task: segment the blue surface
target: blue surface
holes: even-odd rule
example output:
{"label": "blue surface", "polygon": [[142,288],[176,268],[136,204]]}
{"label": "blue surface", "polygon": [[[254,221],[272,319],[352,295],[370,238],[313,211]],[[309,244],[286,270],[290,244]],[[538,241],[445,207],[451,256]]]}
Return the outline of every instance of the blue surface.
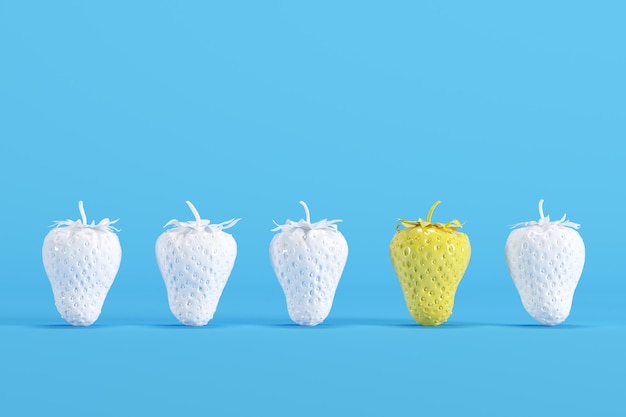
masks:
{"label": "blue surface", "polygon": [[[216,4],[201,2],[0,2],[0,211],[5,237],[0,244],[0,415],[177,415],[184,413],[251,416],[262,410],[278,415],[324,415],[410,413],[513,415],[620,414],[626,323],[622,220],[626,147],[626,32],[623,2],[445,2],[243,2]],[[231,230],[239,245],[238,259],[213,321],[199,329],[180,327],[171,313],[154,257],[154,243],[168,219],[191,220],[185,200],[191,200],[205,218],[218,222],[239,216],[243,220]],[[503,260],[504,243],[513,223],[538,219],[537,202],[543,197],[546,214],[580,223],[588,257],[568,321],[554,329],[536,326],[521,305]],[[438,328],[419,327],[410,318],[386,251],[398,218],[424,218],[435,199],[444,201],[435,211],[435,221],[462,220],[474,250],[450,320]],[[58,315],[41,261],[41,246],[52,220],[79,219],[77,200],[84,200],[88,219],[119,218],[123,262],[97,324],[84,330],[67,326]],[[292,326],[268,257],[273,222],[304,217],[299,200],[307,201],[313,220],[337,217],[351,249],[330,317],[317,328]]]}

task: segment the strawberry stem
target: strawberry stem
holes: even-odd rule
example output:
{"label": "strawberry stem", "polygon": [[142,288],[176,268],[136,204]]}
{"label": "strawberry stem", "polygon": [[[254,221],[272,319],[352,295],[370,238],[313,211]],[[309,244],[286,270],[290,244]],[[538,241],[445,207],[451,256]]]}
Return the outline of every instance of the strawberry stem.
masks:
{"label": "strawberry stem", "polygon": [[83,204],[83,203],[82,199],[78,204],[79,208],[79,212],[80,212],[83,225],[86,225],[87,223],[86,216]]}
{"label": "strawberry stem", "polygon": [[433,205],[429,211],[426,222],[431,223],[432,213],[433,215],[434,209],[442,202],[440,201],[436,201]]}
{"label": "strawberry stem", "polygon": [[543,199],[540,199],[538,206],[539,207],[540,219],[544,219],[543,205],[544,201]]}
{"label": "strawberry stem", "polygon": [[306,220],[307,223],[310,223],[310,213],[308,207],[304,201],[300,201],[299,203],[304,207]]}
{"label": "strawberry stem", "polygon": [[195,207],[190,201],[186,201],[186,203],[189,207],[193,214],[195,218],[197,226],[198,225],[200,225],[201,219],[199,213]]}

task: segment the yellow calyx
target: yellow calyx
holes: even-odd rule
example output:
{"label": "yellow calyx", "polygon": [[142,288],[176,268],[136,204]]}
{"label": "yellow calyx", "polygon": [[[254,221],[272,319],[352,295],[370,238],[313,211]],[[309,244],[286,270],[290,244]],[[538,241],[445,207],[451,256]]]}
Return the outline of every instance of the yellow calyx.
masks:
{"label": "yellow calyx", "polygon": [[420,218],[416,221],[412,221],[403,219],[397,219],[402,224],[396,225],[396,230],[399,232],[401,225],[407,228],[417,227],[428,228],[436,228],[440,230],[450,232],[455,231],[460,228],[462,228],[462,224],[456,219],[446,223],[431,223],[432,215],[435,209],[442,201],[436,201],[430,209],[426,221]]}

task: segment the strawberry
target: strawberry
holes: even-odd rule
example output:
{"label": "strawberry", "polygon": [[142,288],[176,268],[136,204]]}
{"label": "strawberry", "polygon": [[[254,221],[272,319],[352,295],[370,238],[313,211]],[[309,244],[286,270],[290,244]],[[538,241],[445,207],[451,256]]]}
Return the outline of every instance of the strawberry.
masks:
{"label": "strawberry", "polygon": [[237,253],[237,245],[233,236],[223,231],[235,225],[241,219],[234,219],[218,224],[210,224],[209,220],[201,219],[199,213],[191,202],[187,200],[187,204],[195,217],[195,221],[183,222],[174,219],[169,221],[164,227],[173,226],[158,237],[155,248],[157,263],[166,287],[170,309],[173,314],[182,324],[192,326],[204,326],[212,319],[225,286],[233,268]]}
{"label": "strawberry", "polygon": [[295,222],[288,219],[283,226],[275,223],[277,227],[271,230],[279,233],[274,236],[270,244],[270,257],[274,271],[285,294],[289,316],[296,323],[300,325],[314,326],[324,321],[330,312],[338,284],[347,260],[348,246],[345,237],[338,231],[336,223],[342,220],[324,220],[311,224],[309,210],[304,201],[299,202],[305,209],[306,219]]}
{"label": "strawberry", "polygon": [[582,273],[585,260],[585,247],[582,238],[576,230],[580,225],[566,220],[565,214],[560,220],[552,221],[543,212],[543,200],[539,200],[540,220],[520,223],[513,226],[514,230],[509,234],[505,246],[505,257],[508,270],[519,293],[524,308],[538,322],[545,325],[556,325],[564,321],[569,316],[575,290]]}
{"label": "strawberry", "polygon": [[[428,326],[436,326],[446,321],[452,313],[456,290],[469,263],[471,251],[469,239],[467,235],[458,231],[462,226],[456,219],[448,223],[431,223],[431,218],[434,210],[441,201],[437,201],[432,206],[425,221],[421,218],[416,221],[400,220],[390,244],[390,255],[392,264],[401,286],[409,312],[417,323]],[[406,228],[400,229],[401,224]]]}
{"label": "strawberry", "polygon": [[94,323],[100,315],[103,304],[120,266],[122,252],[119,240],[114,231],[120,231],[112,226],[118,220],[110,221],[107,217],[98,223],[87,223],[83,202],[79,201],[80,220],[55,221],[54,228],[45,237],[42,250],[44,268],[52,287],[56,307],[62,318],[74,326],[88,326]]}

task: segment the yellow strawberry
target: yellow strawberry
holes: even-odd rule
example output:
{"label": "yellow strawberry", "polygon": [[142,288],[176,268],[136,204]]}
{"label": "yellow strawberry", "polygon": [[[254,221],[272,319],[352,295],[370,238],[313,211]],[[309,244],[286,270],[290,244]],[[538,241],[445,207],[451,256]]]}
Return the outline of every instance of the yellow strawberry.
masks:
{"label": "yellow strawberry", "polygon": [[432,206],[425,221],[420,218],[416,222],[399,219],[400,224],[396,227],[396,233],[390,244],[390,253],[392,264],[400,282],[409,312],[418,323],[428,326],[436,326],[446,321],[452,313],[456,290],[469,263],[471,251],[468,235],[457,230],[463,226],[455,219],[447,223],[431,223],[432,213],[441,201],[437,201]]}

